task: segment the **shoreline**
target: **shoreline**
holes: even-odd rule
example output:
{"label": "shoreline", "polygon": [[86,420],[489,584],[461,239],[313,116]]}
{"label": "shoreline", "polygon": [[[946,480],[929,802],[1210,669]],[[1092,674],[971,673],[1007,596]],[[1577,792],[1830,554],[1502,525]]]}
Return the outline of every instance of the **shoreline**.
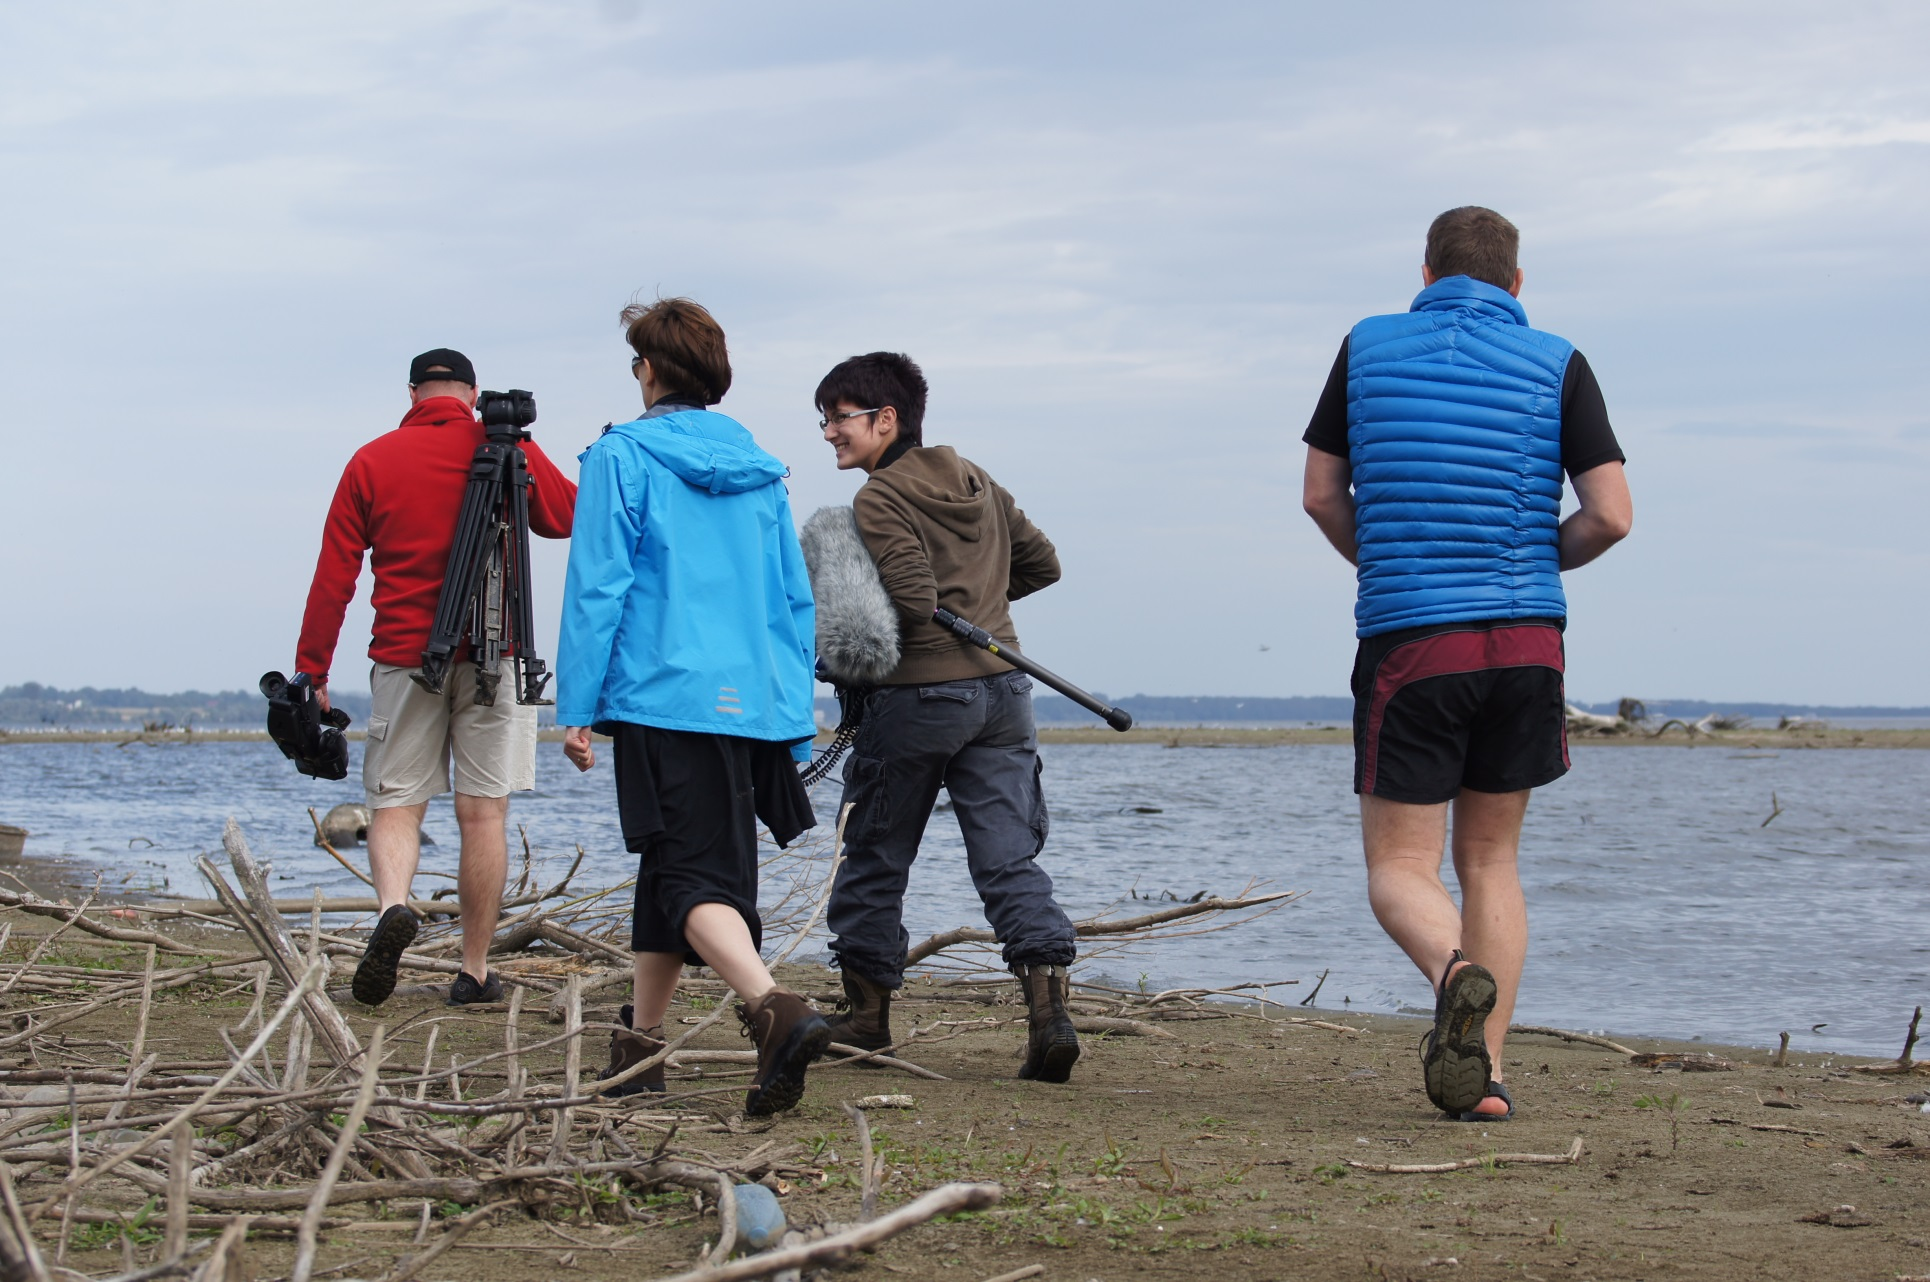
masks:
{"label": "shoreline", "polygon": [[[1930,728],[1910,729],[1798,728],[1789,730],[1759,729],[1690,733],[1673,729],[1658,736],[1575,734],[1568,741],[1572,748],[1683,747],[1766,751],[1836,749],[1930,749]],[[1054,745],[1156,745],[1171,748],[1228,748],[1323,745],[1344,746],[1352,744],[1351,730],[1341,727],[1142,726],[1118,733],[1095,723],[1091,725],[1050,724],[1038,727],[1039,742]],[[0,746],[65,743],[112,744],[119,747],[269,742],[265,730],[220,728],[205,730],[175,728],[162,731],[0,729]],[[538,730],[540,742],[561,742],[563,732],[552,725]],[[831,731],[821,728],[816,742],[829,743]],[[354,741],[364,738],[363,732],[352,728],[346,736]]]}
{"label": "shoreline", "polygon": [[[503,1003],[444,1018],[440,973],[401,987],[378,1012],[336,996],[324,1008],[365,1043],[381,1020],[396,1047],[384,1098],[410,1109],[370,1135],[455,1136],[420,1149],[430,1179],[342,1172],[320,1240],[319,1272],[375,1276],[432,1233],[473,1282],[519,1282],[540,1269],[596,1282],[633,1282],[695,1259],[720,1230],[714,1211],[650,1172],[596,1182],[591,1199],[557,1181],[507,1182],[519,1133],[549,1150],[572,1141],[592,1160],[603,1143],[659,1153],[771,1189],[791,1226],[849,1224],[964,1180],[997,1187],[996,1206],[928,1223],[847,1265],[855,1282],[902,1277],[1103,1277],[1116,1282],[1196,1282],[1256,1278],[1381,1278],[1915,1277],[1922,1264],[1930,1127],[1913,1098],[1925,1076],[1847,1071],[1863,1060],[1669,1041],[1512,1034],[1504,1067],[1521,1115],[1505,1126],[1455,1124],[1427,1104],[1413,1047],[1423,1019],[1213,1001],[1114,1007],[1104,988],[1074,993],[1084,1052],[1065,1087],[1017,1079],[1025,1016],[1011,985],[911,975],[900,999],[896,1068],[813,1065],[799,1106],[764,1122],[736,1113],[750,1065],[734,1029],[703,1027],[726,1014],[721,985],[700,974],[682,990],[670,1016],[694,1038],[668,1066],[668,1099],[578,1100],[565,1085],[596,1065],[621,992],[585,987],[581,961],[538,950],[503,959],[525,987],[520,1038]],[[223,1030],[247,1025],[248,987],[264,1015],[281,987],[191,974],[204,948],[233,968],[248,954],[232,931],[188,927],[164,991],[136,945],[70,937],[34,980],[85,1005],[28,1005],[58,1035],[0,1061],[0,1085],[12,1098],[14,1181],[31,1200],[60,1193],[75,1115],[102,1129],[129,1070],[116,1053],[148,979],[161,1037],[148,1099],[201,1090],[224,1058]],[[170,1201],[169,1224],[220,1229],[240,1210],[285,1212],[246,1222],[250,1260],[262,1275],[292,1271],[295,1213],[315,1196],[308,1169],[275,1159],[235,1164]],[[122,1237],[111,1227],[162,1205],[167,1167],[150,1160],[89,1189],[68,1266],[99,1274],[154,1256],[158,1234]],[[211,1157],[289,1141],[253,1099],[231,1094],[206,1132]],[[780,981],[821,1001],[834,997],[834,975],[817,965],[785,965]],[[17,917],[9,970],[59,923]],[[506,1091],[503,1054],[520,1055],[531,1105]],[[311,1091],[320,1117],[349,1111],[351,1089]],[[324,953],[338,985],[354,966],[353,946]],[[50,1255],[66,1226],[49,1216],[37,1234]],[[164,1126],[173,1111],[127,1118],[122,1126]],[[554,988],[579,1012],[556,1023]],[[307,1140],[317,1165],[329,1135]]]}
{"label": "shoreline", "polygon": [[[192,898],[95,882],[107,866],[88,856],[29,854],[0,861],[0,879],[24,886],[47,901],[71,907],[89,900],[104,908],[140,913],[119,923],[137,929],[160,929],[179,924],[170,919],[171,899],[180,898],[182,907],[201,906]],[[1722,1058],[1754,1057],[1765,1060],[1776,1051],[1772,1041],[1747,1042],[1604,1027],[1581,1028],[1588,1020],[1575,1020],[1577,1027],[1566,1031],[1591,1039],[1607,1039],[1644,1054],[1691,1049],[1698,1054],[1713,1053]],[[1238,996],[1216,997],[1216,1003],[1263,1014],[1273,1011],[1369,1024],[1378,1029],[1423,1031],[1431,1022],[1426,1015],[1374,1009],[1352,1004],[1301,1006],[1297,991],[1283,1000]],[[1853,1047],[1789,1049],[1788,1064],[1812,1067],[1881,1060],[1889,1051],[1874,1045],[1865,1051]],[[836,990],[836,975],[820,960],[792,962],[798,969],[824,972],[823,989]],[[328,908],[324,919],[337,930],[358,914]],[[292,928],[308,920],[308,907],[298,912],[285,910],[283,916]],[[1126,980],[1101,969],[1084,975],[1122,985]],[[53,928],[51,922],[31,919],[30,934]],[[454,901],[441,905],[445,925],[454,913]],[[1177,983],[1170,975],[1156,978],[1155,989]],[[9,914],[11,905],[0,903],[0,914]],[[1899,1016],[1899,1030],[1908,1016]]]}

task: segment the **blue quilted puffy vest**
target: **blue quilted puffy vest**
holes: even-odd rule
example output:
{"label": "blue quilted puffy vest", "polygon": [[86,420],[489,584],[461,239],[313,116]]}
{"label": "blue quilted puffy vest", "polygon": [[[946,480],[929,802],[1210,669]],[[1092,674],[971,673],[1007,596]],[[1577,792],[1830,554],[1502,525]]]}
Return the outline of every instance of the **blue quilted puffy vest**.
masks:
{"label": "blue quilted puffy vest", "polygon": [[1560,399],[1571,343],[1527,326],[1524,309],[1506,291],[1462,275],[1441,279],[1418,294],[1408,313],[1367,318],[1350,331],[1348,376],[1348,437],[1359,546],[1356,621],[1360,638],[1423,625],[1507,618],[1566,618],[1566,605],[1559,574],[1557,536],[1562,490]]}

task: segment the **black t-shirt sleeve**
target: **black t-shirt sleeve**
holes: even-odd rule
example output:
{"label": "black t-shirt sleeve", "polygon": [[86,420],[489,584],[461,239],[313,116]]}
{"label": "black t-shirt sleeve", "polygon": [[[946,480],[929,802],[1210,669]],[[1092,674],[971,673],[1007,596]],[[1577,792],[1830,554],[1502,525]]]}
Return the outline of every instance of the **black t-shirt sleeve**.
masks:
{"label": "black t-shirt sleeve", "polygon": [[[1589,364],[1580,351],[1574,351],[1566,368],[1561,398],[1562,466],[1571,478],[1605,463],[1626,461],[1609,420],[1602,392]],[[1302,440],[1309,446],[1342,457],[1349,457],[1347,414],[1347,376],[1349,341],[1344,339]]]}
{"label": "black t-shirt sleeve", "polygon": [[1344,458],[1349,456],[1347,412],[1347,377],[1349,357],[1349,340],[1344,338],[1329,376],[1319,398],[1303,440],[1309,446]]}
{"label": "black t-shirt sleeve", "polygon": [[1582,353],[1578,350],[1572,353],[1565,373],[1561,401],[1561,446],[1563,466],[1570,478],[1606,463],[1627,461],[1611,427],[1599,384]]}

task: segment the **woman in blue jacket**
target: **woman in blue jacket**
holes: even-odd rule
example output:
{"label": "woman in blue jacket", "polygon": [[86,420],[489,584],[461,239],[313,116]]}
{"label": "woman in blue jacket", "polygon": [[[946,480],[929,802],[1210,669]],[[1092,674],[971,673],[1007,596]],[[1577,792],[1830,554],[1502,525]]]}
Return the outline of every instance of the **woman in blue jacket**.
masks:
{"label": "woman in blue jacket", "polygon": [[[623,1010],[605,1079],[643,1063],[665,1046],[662,1024],[685,961],[711,966],[745,1001],[739,1013],[760,1053],[745,1112],[761,1116],[792,1108],[802,1096],[805,1068],[829,1043],[829,1027],[803,998],[776,985],[760,956],[756,824],[761,819],[781,846],[816,824],[794,763],[809,756],[813,718],[814,607],[783,480],[788,470],[732,418],[710,411],[732,382],[724,334],[708,311],[686,299],[627,307],[622,316],[646,410],[640,419],[610,427],[583,455],[558,650],[558,722],[566,728],[564,753],[582,771],[594,765],[591,729],[612,737],[620,822],[627,849],[640,857],[633,924],[634,1001]],[[665,1090],[659,1064],[610,1089],[610,1095]]]}

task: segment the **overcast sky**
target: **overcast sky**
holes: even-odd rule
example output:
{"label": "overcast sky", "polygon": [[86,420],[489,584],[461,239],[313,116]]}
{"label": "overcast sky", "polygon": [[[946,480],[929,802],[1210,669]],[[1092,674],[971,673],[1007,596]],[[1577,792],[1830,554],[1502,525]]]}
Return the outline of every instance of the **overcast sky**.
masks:
{"label": "overcast sky", "polygon": [[[1001,480],[1060,547],[1065,581],[1017,610],[1026,649],[1072,678],[1114,694],[1342,694],[1352,658],[1352,576],[1300,511],[1301,432],[1341,336],[1361,315],[1406,309],[1431,216],[1465,202],[1500,208],[1521,227],[1529,320],[1574,340],[1597,371],[1627,454],[1637,516],[1631,541],[1568,579],[1570,695],[1927,704],[1930,412],[1922,385],[1930,142],[1930,8],[1912,4],[971,4],[344,3],[292,6],[185,2],[11,6],[0,11],[0,368],[10,480],[0,511],[0,681],[227,689],[289,664],[327,502],[347,457],[400,418],[410,356],[446,344],[473,356],[485,386],[534,389],[538,438],[566,470],[602,424],[640,410],[615,314],[633,295],[686,294],[709,305],[729,331],[737,383],[723,406],[789,465],[798,517],[854,492],[816,433],[810,390],[837,359],[881,346],[911,352],[933,383],[926,439],[954,445]],[[543,653],[552,654],[565,552],[548,544],[538,559]],[[358,680],[369,617],[358,605],[343,636],[337,680]]]}

